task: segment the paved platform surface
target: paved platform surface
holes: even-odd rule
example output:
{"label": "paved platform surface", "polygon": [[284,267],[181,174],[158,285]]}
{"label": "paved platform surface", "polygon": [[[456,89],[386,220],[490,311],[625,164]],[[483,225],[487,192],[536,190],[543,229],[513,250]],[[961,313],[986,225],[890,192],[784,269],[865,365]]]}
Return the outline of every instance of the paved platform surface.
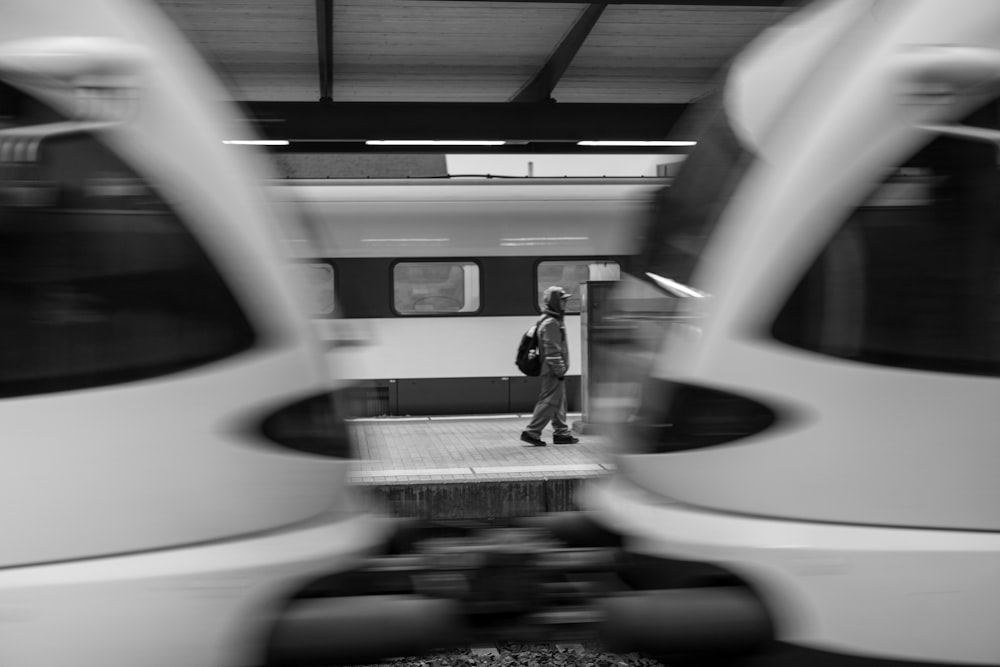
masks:
{"label": "paved platform surface", "polygon": [[[365,489],[377,508],[392,514],[436,520],[476,519],[485,520],[507,519],[541,512],[573,510],[575,492],[580,482],[609,474],[613,467],[610,443],[603,436],[575,434],[581,442],[570,445],[553,445],[551,428],[543,434],[547,447],[531,447],[518,438],[530,415],[491,415],[481,416],[357,419],[348,422],[361,458],[351,476],[352,482]],[[571,414],[568,421],[579,420],[580,416]]]}

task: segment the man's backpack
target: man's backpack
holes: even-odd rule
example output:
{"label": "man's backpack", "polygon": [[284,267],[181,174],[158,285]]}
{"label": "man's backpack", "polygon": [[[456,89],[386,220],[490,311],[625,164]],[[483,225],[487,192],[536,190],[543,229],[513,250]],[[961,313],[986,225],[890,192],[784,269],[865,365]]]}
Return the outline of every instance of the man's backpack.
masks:
{"label": "man's backpack", "polygon": [[540,375],[541,369],[541,357],[539,349],[538,328],[542,320],[538,320],[540,321],[533,325],[522,335],[518,348],[515,362],[520,371],[527,376],[536,376]]}

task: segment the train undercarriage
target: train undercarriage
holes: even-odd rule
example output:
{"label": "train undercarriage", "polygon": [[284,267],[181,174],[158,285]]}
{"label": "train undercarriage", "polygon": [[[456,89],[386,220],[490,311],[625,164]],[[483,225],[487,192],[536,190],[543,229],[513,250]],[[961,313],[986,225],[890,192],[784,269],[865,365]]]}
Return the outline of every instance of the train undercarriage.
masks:
{"label": "train undercarriage", "polygon": [[290,598],[275,620],[268,642],[268,666],[367,664],[385,659],[498,642],[598,642],[613,653],[645,653],[677,664],[733,658],[764,650],[773,639],[771,618],[753,589],[732,574],[710,564],[645,557],[624,550],[620,537],[596,524],[580,511],[526,518],[511,526],[487,528],[455,526],[434,530],[419,522],[400,519],[384,553],[369,558],[360,568],[312,581]]}

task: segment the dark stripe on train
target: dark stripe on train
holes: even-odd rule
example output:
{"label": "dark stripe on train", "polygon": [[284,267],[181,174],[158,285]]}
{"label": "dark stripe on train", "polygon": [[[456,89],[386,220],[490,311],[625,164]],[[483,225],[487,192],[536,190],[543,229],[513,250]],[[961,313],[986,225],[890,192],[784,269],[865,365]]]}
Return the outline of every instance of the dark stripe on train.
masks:
{"label": "dark stripe on train", "polygon": [[[474,258],[463,257],[413,258],[413,261],[473,261],[480,266],[481,301],[479,312],[448,315],[437,314],[432,317],[511,316],[539,314],[535,281],[536,268],[541,261],[572,260],[611,260],[624,264],[624,258],[619,256],[579,256],[567,257],[551,256],[498,256]],[[392,267],[400,258],[337,258],[309,260],[329,263],[334,267],[334,278],[337,292],[338,314],[345,318],[381,318],[400,317],[393,310]]]}
{"label": "dark stripe on train", "polygon": [[[413,416],[506,413],[531,413],[538,395],[540,379],[536,377],[512,376],[506,377],[392,379],[359,381],[345,390],[343,408],[347,417]],[[580,376],[567,376],[567,407],[570,412],[579,412],[581,403]]]}

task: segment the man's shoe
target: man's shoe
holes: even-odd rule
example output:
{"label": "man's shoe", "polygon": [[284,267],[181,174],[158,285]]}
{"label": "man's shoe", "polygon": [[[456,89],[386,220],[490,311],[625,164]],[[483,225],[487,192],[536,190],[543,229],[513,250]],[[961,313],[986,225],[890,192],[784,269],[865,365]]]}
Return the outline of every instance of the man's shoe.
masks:
{"label": "man's shoe", "polygon": [[578,438],[577,438],[572,435],[555,435],[553,438],[553,444],[575,444],[580,442]]}
{"label": "man's shoe", "polygon": [[520,439],[525,442],[529,443],[534,446],[542,447],[547,446],[545,442],[539,438],[534,436],[527,432],[521,432]]}

